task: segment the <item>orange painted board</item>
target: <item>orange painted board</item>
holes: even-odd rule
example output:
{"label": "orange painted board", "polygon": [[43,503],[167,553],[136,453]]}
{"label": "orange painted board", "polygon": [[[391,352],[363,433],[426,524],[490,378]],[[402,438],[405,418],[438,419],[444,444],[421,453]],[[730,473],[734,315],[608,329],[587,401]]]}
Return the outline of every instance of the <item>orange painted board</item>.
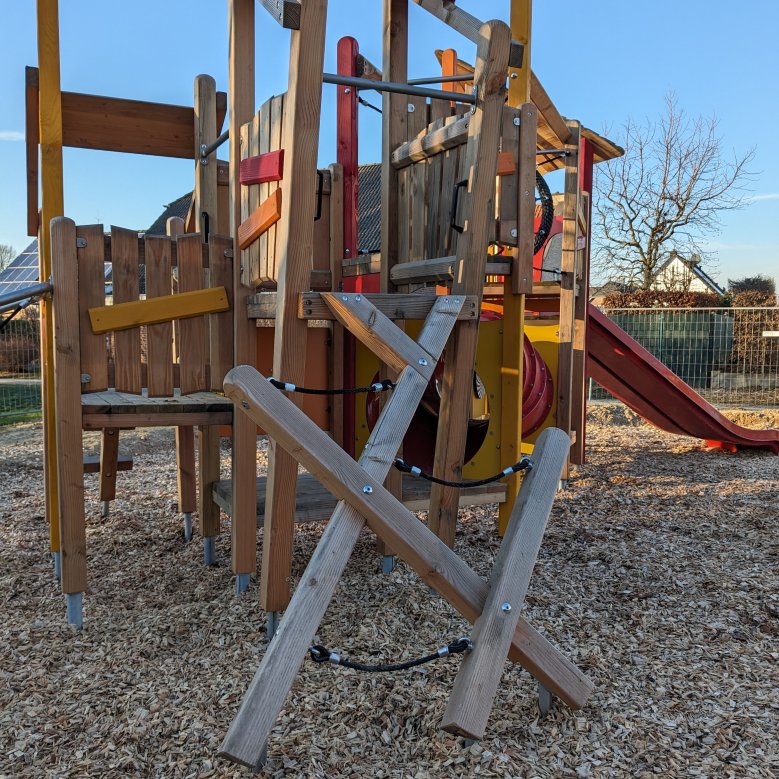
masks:
{"label": "orange painted board", "polygon": [[238,241],[240,249],[245,250],[266,231],[281,218],[281,189],[277,189],[255,210],[253,214],[240,225],[238,231]]}

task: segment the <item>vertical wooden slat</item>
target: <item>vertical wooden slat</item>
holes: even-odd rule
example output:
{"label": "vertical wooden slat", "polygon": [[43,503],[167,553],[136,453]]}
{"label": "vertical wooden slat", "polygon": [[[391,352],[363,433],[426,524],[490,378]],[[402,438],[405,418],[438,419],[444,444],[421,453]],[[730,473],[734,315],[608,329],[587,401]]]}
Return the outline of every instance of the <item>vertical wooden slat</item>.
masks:
{"label": "vertical wooden slat", "polygon": [[211,144],[217,138],[216,83],[212,76],[200,75],[195,78],[194,107],[194,132],[195,142],[194,155],[196,168],[194,197],[195,213],[195,230],[206,238],[206,223],[209,231],[216,232],[218,223],[217,166],[216,151],[211,154],[204,165],[201,161],[200,150],[202,144]]}
{"label": "vertical wooden slat", "polygon": [[[139,267],[138,232],[111,226],[111,242],[112,286],[114,303],[121,303],[139,300]],[[115,385],[117,390],[132,393],[140,393],[142,388],[140,327],[114,333],[115,357]]]}
{"label": "vertical wooden slat", "polygon": [[[147,327],[147,387],[149,396],[169,396],[173,395],[172,322],[165,322]],[[145,241],[146,299],[172,294],[171,242],[169,238],[148,236]]]}
{"label": "vertical wooden slat", "polygon": [[[331,163],[329,167],[331,183],[329,222],[330,226],[330,264],[332,276],[332,290],[339,290],[341,286],[345,243],[344,194],[343,170],[341,165]],[[337,322],[332,322],[331,334],[330,387],[335,388],[342,386],[344,371],[344,328]],[[334,441],[344,449],[344,429],[343,425],[344,413],[344,395],[333,395],[330,404],[330,432]]]}
{"label": "vertical wooden slat", "polygon": [[[424,161],[415,164],[410,167],[408,197],[410,201],[410,220],[409,224],[410,236],[409,261],[425,259],[426,209],[426,197],[428,164]],[[409,110],[407,118],[407,141],[416,136],[425,126],[425,99],[417,97],[407,97],[407,110],[413,107],[413,111]]]}
{"label": "vertical wooden slat", "polygon": [[[249,156],[253,156],[270,151],[270,107],[273,97],[262,105],[249,124]],[[267,231],[247,249],[251,272],[250,278],[252,283],[256,284],[276,279],[269,265],[269,244]],[[248,191],[248,217],[266,200],[269,193],[269,183],[263,183],[243,188]]]}
{"label": "vertical wooden slat", "polygon": [[56,291],[53,297],[55,394],[57,449],[57,469],[59,489],[59,547],[61,551],[61,581],[63,593],[77,593],[85,591],[87,575],[84,506],[82,432],[78,291],[78,272],[76,250],[76,232],[74,222],[63,217],[57,217],[51,223],[52,277]]}
{"label": "vertical wooden slat", "polygon": [[[39,110],[41,196],[41,216],[39,228],[39,278],[46,281],[52,274],[50,221],[64,213],[62,141],[62,123],[58,7],[58,0],[37,0],[37,27],[39,78],[38,106]],[[43,296],[40,308],[41,348],[43,356],[43,388],[44,466],[46,513],[49,525],[51,550],[56,553],[60,548],[58,483],[54,383],[54,338],[51,300]]]}
{"label": "vertical wooden slat", "polygon": [[116,496],[116,483],[118,464],[118,458],[119,430],[110,428],[102,430],[100,457],[100,478],[99,499],[104,502],[114,500]]}
{"label": "vertical wooden slat", "polygon": [[[382,205],[381,292],[390,292],[395,288],[390,279],[390,271],[399,260],[399,249],[400,237],[398,233],[400,192],[398,172],[391,165],[391,153],[406,140],[407,111],[403,109],[407,101],[405,96],[391,93],[382,93],[382,157],[381,180]],[[408,0],[383,0],[383,77],[385,81],[403,82],[407,81],[408,51]]]}
{"label": "vertical wooden slat", "polygon": [[[458,237],[452,294],[476,294],[480,301],[483,290],[488,244],[494,224],[495,177],[505,91],[505,79],[511,36],[507,25],[497,22],[488,22],[481,27],[475,78],[478,89],[478,101],[469,128],[465,166],[470,175],[467,190],[461,194],[463,219],[467,229]],[[443,383],[444,390],[439,418],[434,469],[439,478],[456,481],[461,479],[472,387],[471,375],[474,369],[479,321],[459,321],[448,346]],[[458,489],[434,484],[430,494],[429,526],[450,546],[454,544],[459,497]]]}
{"label": "vertical wooden slat", "polygon": [[[445,209],[448,213],[452,192],[442,193],[443,154],[435,154],[427,164],[427,219],[426,236],[427,240],[426,255],[430,259],[439,256],[438,251],[446,228],[441,223],[442,200],[446,201]],[[416,163],[413,168],[420,163]]]}
{"label": "vertical wooden slat", "polygon": [[[232,238],[236,238],[240,221],[239,143],[241,126],[250,120],[254,112],[255,86],[255,12],[256,0],[229,0],[229,55],[230,177]],[[243,415],[237,414],[233,422],[232,485],[233,489],[232,540],[232,567],[234,573],[252,573],[256,568],[256,441],[257,433],[255,424]],[[236,261],[233,268],[234,318],[234,360],[236,364],[253,364],[256,360],[256,328],[246,315],[247,298],[254,290],[242,284],[241,263]],[[233,249],[235,259],[241,256],[236,242]]]}
{"label": "vertical wooden slat", "polygon": [[[578,200],[579,184],[578,162],[579,158],[580,126],[578,122],[567,122],[570,132],[568,147],[572,153],[566,157],[561,268],[560,303],[557,385],[557,409],[556,426],[570,435],[571,429],[573,378],[573,350],[575,307],[575,270],[576,264],[579,204]],[[567,466],[563,478],[568,476]]]}
{"label": "vertical wooden slat", "polygon": [[[205,369],[208,343],[207,322],[204,316],[179,320],[180,349],[179,354],[179,383],[182,395],[208,389]],[[179,236],[177,243],[178,293],[195,291],[203,288],[203,271],[201,238],[198,234]]]}
{"label": "vertical wooden slat", "polygon": [[78,273],[79,277],[78,296],[81,363],[81,372],[91,378],[82,385],[82,391],[87,392],[101,391],[108,387],[108,358],[106,334],[93,334],[88,312],[89,307],[98,307],[106,305],[105,284],[105,268],[104,264],[105,248],[103,228],[100,224],[86,227],[78,227],[76,231],[77,237],[85,241],[85,245],[77,251]]}
{"label": "vertical wooden slat", "polygon": [[222,391],[224,375],[234,366],[233,343],[233,317],[239,313],[234,310],[232,244],[228,237],[211,236],[209,244],[210,287],[223,286],[227,292],[231,308],[224,312],[210,315],[209,327],[210,341],[210,388],[215,391]]}
{"label": "vertical wooden slat", "polygon": [[[284,112],[284,105],[286,94],[272,97],[270,108],[269,141],[269,150],[274,151],[282,148],[283,140]],[[279,253],[278,224],[273,224],[268,231],[268,254],[266,274],[269,279],[274,281],[278,279],[280,255]],[[268,194],[270,195],[283,185],[283,182],[268,182]]]}
{"label": "vertical wooden slat", "polygon": [[[277,233],[279,268],[273,368],[274,376],[286,382],[303,384],[305,377],[305,360],[307,340],[307,323],[297,317],[298,294],[309,288],[313,251],[315,192],[313,185],[316,177],[327,5],[326,0],[309,0],[301,6],[300,30],[291,32],[289,83],[285,106],[283,146],[285,151],[284,189],[291,195],[282,199],[282,214]],[[279,611],[287,606],[289,595],[298,463],[285,451],[271,442],[267,479],[261,591],[262,605],[268,611]]]}

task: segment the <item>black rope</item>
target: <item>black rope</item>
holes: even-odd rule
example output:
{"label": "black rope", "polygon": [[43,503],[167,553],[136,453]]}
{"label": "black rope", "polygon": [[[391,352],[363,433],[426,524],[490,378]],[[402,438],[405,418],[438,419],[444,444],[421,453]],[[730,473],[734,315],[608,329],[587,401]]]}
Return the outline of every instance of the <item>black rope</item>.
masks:
{"label": "black rope", "polygon": [[409,669],[435,660],[445,656],[464,652],[471,649],[473,645],[469,637],[464,636],[438,649],[432,654],[419,658],[399,663],[389,664],[369,665],[346,660],[336,653],[331,651],[322,645],[315,645],[309,648],[309,653],[314,662],[319,663],[329,662],[344,667],[366,672],[394,672]]}
{"label": "black rope", "polygon": [[362,97],[358,96],[358,102],[363,105],[372,109],[380,114],[382,113],[382,110],[376,106],[363,99]]}
{"label": "black rope", "polygon": [[412,475],[440,485],[459,488],[478,487],[497,481],[504,477],[523,470],[531,469],[533,466],[532,461],[527,456],[523,456],[517,463],[490,477],[478,480],[470,480],[461,482],[457,482],[440,479],[430,474],[424,472],[418,467],[409,465],[401,458],[396,458],[394,462],[395,468],[404,473],[408,473]]}
{"label": "black rope", "polygon": [[291,383],[281,382],[269,376],[268,382],[278,389],[284,391],[315,395],[343,395],[387,391],[395,388],[396,384],[390,380],[386,379],[366,387],[327,389],[301,387]]}
{"label": "black rope", "polygon": [[542,211],[539,228],[534,237],[534,246],[533,253],[534,255],[539,251],[546,241],[550,233],[553,224],[554,216],[554,207],[552,195],[548,185],[543,176],[536,170],[536,186],[539,192]]}

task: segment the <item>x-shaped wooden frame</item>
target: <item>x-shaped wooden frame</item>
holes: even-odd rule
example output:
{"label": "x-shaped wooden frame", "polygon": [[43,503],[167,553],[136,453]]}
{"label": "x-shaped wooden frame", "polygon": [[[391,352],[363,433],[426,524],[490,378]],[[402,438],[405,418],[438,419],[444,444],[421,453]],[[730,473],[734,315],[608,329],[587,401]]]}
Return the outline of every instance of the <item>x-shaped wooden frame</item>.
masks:
{"label": "x-shaped wooden frame", "polygon": [[[225,378],[225,393],[340,500],[294,593],[275,638],[270,644],[223,742],[220,755],[251,767],[259,766],[270,733],[366,522],[432,587],[473,624],[478,620],[490,596],[490,586],[382,486],[464,302],[465,296],[442,296],[435,302],[416,342],[360,294],[322,293],[322,297],[340,322],[399,375],[396,388],[383,410],[358,462],[352,459],[287,398],[250,365],[234,368]],[[518,603],[510,622],[508,658],[524,667],[551,692],[574,709],[583,705],[592,690],[592,682],[520,616]],[[469,731],[454,718],[451,729],[461,733]]]}

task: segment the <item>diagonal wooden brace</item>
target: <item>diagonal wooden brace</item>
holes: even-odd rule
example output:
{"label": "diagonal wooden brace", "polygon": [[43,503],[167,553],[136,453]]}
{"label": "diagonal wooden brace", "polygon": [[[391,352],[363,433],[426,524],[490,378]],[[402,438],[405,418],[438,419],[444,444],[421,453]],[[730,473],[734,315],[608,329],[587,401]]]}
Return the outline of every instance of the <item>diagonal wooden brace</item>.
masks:
{"label": "diagonal wooden brace", "polygon": [[472,739],[481,739],[484,733],[506,659],[516,628],[545,530],[571,443],[568,435],[555,428],[548,428],[541,433],[534,448],[532,469],[524,478],[502,543],[489,579],[490,590],[484,608],[471,634],[474,647],[464,658],[460,666],[442,724],[444,730]]}
{"label": "diagonal wooden brace", "polygon": [[[357,464],[289,400],[276,390],[253,368],[241,366],[231,371],[225,381],[226,393],[337,497],[349,503],[351,511],[343,512],[358,534],[362,525],[358,518],[364,516],[371,527],[426,581],[473,623],[479,617],[489,594],[489,587],[477,574],[382,486],[383,474],[372,475],[362,464],[370,452]],[[297,653],[278,660],[276,672],[262,675],[260,667],[222,746],[221,754],[248,765],[255,765],[302,659]],[[582,706],[592,690],[592,682],[525,621],[521,618],[512,640],[510,659],[518,661],[559,698],[575,709]],[[342,516],[338,524],[334,514],[295,595],[302,592],[300,608],[308,610],[306,589],[319,588],[325,575],[319,566],[327,568],[344,542],[340,525],[346,523]],[[263,666],[287,630],[295,630],[288,619],[297,615],[291,607],[279,633],[266,654]],[[301,637],[303,654],[326,607],[326,602],[314,625],[300,620],[306,631]],[[295,668],[287,686],[278,682],[278,674],[291,664]],[[341,569],[327,572],[334,591]],[[389,410],[400,408],[393,397],[382,414],[386,420]],[[349,554],[357,540],[350,535]]]}

